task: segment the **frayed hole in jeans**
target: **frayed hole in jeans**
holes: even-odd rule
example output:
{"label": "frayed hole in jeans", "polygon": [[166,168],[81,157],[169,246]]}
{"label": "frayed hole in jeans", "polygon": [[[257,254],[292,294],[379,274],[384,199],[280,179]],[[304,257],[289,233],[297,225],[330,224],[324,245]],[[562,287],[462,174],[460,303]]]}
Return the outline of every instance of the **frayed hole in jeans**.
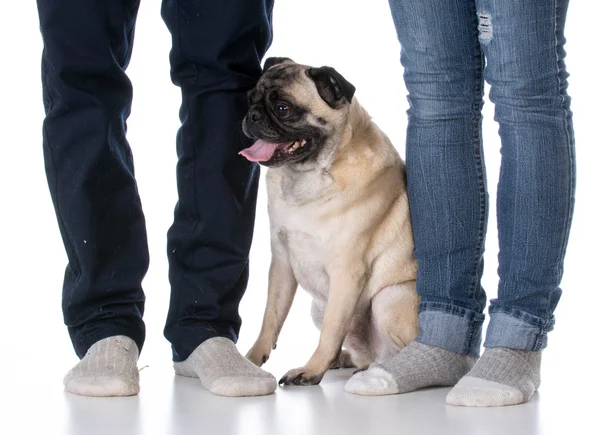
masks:
{"label": "frayed hole in jeans", "polygon": [[489,44],[493,36],[493,28],[491,20],[491,14],[485,12],[477,13],[479,21],[478,27],[479,35],[479,39],[482,44]]}

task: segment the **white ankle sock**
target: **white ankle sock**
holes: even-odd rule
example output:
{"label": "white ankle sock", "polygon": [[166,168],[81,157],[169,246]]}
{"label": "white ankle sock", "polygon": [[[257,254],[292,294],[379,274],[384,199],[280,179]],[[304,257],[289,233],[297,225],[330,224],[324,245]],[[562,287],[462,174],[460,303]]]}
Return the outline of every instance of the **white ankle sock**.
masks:
{"label": "white ankle sock", "polygon": [[79,395],[100,397],[117,396],[130,396],[139,393],[139,373],[137,367],[137,362],[139,355],[138,347],[133,340],[125,336],[113,336],[101,340],[92,345],[80,362],[71,369],[64,378],[64,383],[66,391]]}
{"label": "white ankle sock", "polygon": [[535,352],[516,350],[505,348],[487,348],[480,359],[469,373],[459,381],[455,387],[450,391],[446,399],[447,403],[451,405],[477,407],[488,407],[514,405],[527,402],[538,388],[540,384],[541,352]]}
{"label": "white ankle sock", "polygon": [[199,378],[204,388],[217,395],[233,397],[248,396],[259,396],[273,393],[278,385],[273,375],[260,369],[240,354],[232,340],[222,337],[216,337],[206,341],[196,348],[192,354],[184,361],[174,363],[175,372],[179,375]]}
{"label": "white ankle sock", "polygon": [[468,372],[475,362],[475,358],[446,350],[438,347],[428,345],[413,341],[397,354],[380,364],[372,364],[367,370],[356,373],[346,383],[345,390],[350,393],[362,395],[384,395],[404,393],[414,391],[426,387],[455,385],[462,376]]}

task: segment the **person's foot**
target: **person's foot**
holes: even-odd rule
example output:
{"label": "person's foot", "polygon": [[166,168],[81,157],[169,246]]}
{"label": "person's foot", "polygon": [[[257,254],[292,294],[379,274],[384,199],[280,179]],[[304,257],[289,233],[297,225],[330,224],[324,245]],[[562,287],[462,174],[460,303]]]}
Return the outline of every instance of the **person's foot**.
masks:
{"label": "person's foot", "polygon": [[183,362],[174,362],[174,368],[177,375],[199,378],[204,388],[216,395],[234,397],[267,395],[273,393],[277,386],[275,377],[259,368],[240,354],[232,340],[222,337],[216,337],[206,341],[197,347],[191,355]]}
{"label": "person's foot", "polygon": [[64,379],[65,390],[76,395],[102,397],[136,395],[139,391],[139,373],[137,367],[137,362],[139,355],[138,347],[133,340],[125,336],[114,336],[100,340],[90,347],[85,356],[67,374]]}
{"label": "person's foot", "polygon": [[362,395],[386,395],[410,392],[427,387],[442,386],[453,386],[472,368],[475,362],[475,357],[463,355],[440,348],[413,341],[390,359],[379,364],[371,364],[367,370],[356,373],[346,383],[345,390],[350,393]]}
{"label": "person's foot", "polygon": [[448,404],[457,406],[486,407],[513,405],[527,402],[539,387],[540,383],[541,352],[524,351],[498,347],[499,348],[487,348],[480,359],[469,373],[459,381],[455,387],[448,394],[446,400]]}

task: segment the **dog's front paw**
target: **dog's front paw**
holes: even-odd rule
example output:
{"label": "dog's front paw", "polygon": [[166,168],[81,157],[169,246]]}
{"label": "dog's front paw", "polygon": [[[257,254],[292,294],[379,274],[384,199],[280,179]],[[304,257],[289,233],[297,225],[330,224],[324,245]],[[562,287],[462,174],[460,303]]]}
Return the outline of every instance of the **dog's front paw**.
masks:
{"label": "dog's front paw", "polygon": [[279,381],[279,385],[292,385],[303,386],[318,385],[323,377],[324,373],[320,373],[312,371],[310,369],[303,367],[294,369],[287,372]]}
{"label": "dog's front paw", "polygon": [[271,346],[262,343],[257,341],[253,346],[247,353],[246,358],[259,367],[263,365],[269,358],[271,351]]}

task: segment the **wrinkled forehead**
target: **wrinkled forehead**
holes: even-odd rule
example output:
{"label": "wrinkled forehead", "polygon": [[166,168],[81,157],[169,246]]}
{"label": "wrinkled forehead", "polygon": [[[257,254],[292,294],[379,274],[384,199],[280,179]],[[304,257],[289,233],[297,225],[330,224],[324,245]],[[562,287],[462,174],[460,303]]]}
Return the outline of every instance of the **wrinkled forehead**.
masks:
{"label": "wrinkled forehead", "polygon": [[312,81],[307,77],[306,72],[309,67],[297,64],[283,64],[272,67],[262,75],[254,89],[249,94],[249,98],[252,103],[257,103],[265,98],[269,100],[282,99],[292,99],[296,102],[302,102],[302,93],[305,93],[307,89],[301,92],[303,88],[311,88]]}
{"label": "wrinkled forehead", "polygon": [[283,64],[274,66],[264,73],[253,90],[249,94],[249,100],[251,104],[255,104],[265,100],[270,101],[283,101],[317,110],[322,106],[324,111],[328,109],[319,96],[316,86],[313,80],[309,78],[306,72],[311,67],[298,64],[287,64]]}
{"label": "wrinkled forehead", "polygon": [[262,75],[260,82],[268,82],[281,85],[285,85],[301,79],[306,76],[304,74],[308,67],[300,64],[284,62],[280,64],[273,66]]}

